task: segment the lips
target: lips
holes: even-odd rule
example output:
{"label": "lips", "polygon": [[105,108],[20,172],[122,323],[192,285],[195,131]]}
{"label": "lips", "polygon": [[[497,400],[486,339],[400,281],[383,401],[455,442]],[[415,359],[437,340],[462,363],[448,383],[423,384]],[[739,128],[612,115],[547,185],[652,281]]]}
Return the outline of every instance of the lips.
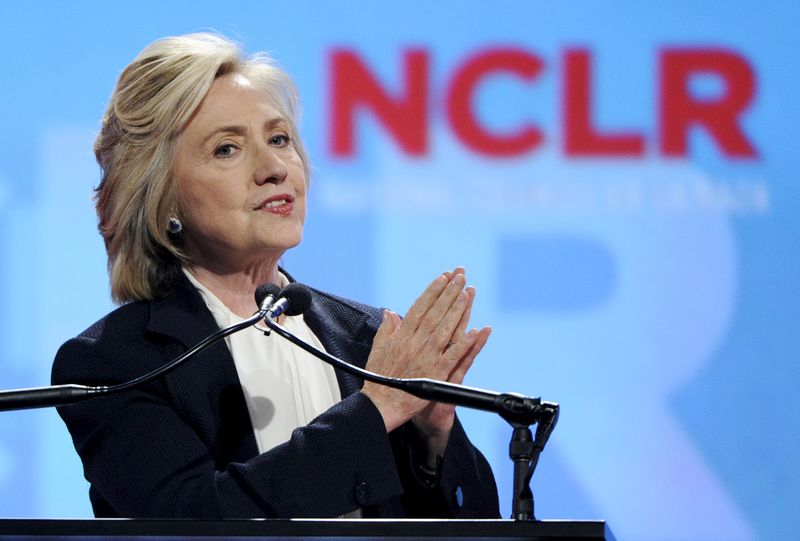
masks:
{"label": "lips", "polygon": [[294,196],[287,194],[278,194],[262,201],[255,209],[258,211],[265,211],[273,214],[285,216],[292,213],[294,206]]}

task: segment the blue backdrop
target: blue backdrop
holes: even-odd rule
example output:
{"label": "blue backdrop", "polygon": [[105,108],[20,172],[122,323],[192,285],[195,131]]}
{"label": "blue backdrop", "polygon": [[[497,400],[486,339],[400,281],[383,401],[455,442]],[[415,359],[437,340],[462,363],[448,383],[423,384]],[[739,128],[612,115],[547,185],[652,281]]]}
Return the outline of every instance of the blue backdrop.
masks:
{"label": "blue backdrop", "polygon": [[[791,2],[496,2],[407,2],[394,6],[375,3],[145,2],[111,8],[107,2],[14,4],[0,23],[2,117],[0,175],[0,388],[45,385],[56,348],[112,308],[91,195],[99,176],[90,147],[118,73],[146,43],[166,35],[213,28],[243,42],[249,51],[269,50],[295,79],[305,102],[302,129],[314,166],[306,241],[283,262],[300,281],[402,312],[436,273],[463,264],[478,292],[473,321],[495,327],[489,344],[468,377],[468,384],[541,396],[562,403],[562,419],[539,465],[534,485],[539,518],[606,518],[620,539],[783,539],[795,537],[800,525],[800,452],[797,317],[800,283],[797,126],[800,119],[800,10]],[[5,413],[0,418],[0,515],[7,517],[90,517],[81,465],[55,411]],[[509,428],[489,414],[461,412],[472,438],[489,457],[499,481],[504,515],[510,513],[510,467],[506,457]]]}

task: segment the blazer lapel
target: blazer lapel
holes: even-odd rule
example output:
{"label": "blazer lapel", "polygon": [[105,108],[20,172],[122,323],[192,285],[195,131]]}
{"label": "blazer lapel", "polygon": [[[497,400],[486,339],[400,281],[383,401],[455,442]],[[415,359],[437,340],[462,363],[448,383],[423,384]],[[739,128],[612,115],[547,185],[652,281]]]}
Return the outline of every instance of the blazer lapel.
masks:
{"label": "blazer lapel", "polygon": [[[366,364],[371,348],[374,331],[370,331],[368,324],[373,315],[358,309],[326,294],[315,291],[308,311],[303,315],[307,324],[318,338],[328,353],[345,361],[363,368]],[[335,368],[342,399],[359,391],[363,384],[363,380]]]}
{"label": "blazer lapel", "polygon": [[[245,461],[258,453],[249,414],[233,359],[224,341],[220,341],[164,376],[164,380],[180,412],[194,423],[197,430],[222,466],[232,461]],[[360,367],[365,367],[375,330],[380,322],[380,311],[314,290],[311,306],[304,314],[305,322],[318,338],[328,353]],[[153,302],[147,331],[154,335],[154,339],[164,341],[165,362],[173,359],[217,330],[217,324],[202,298],[191,283],[181,273],[170,296]],[[359,391],[364,380],[335,369],[342,399]],[[291,282],[295,280],[281,269]]]}
{"label": "blazer lapel", "polygon": [[[225,342],[221,340],[164,376],[164,380],[177,408],[185,418],[192,421],[196,429],[213,453],[219,465],[223,466],[229,462],[246,460],[258,454],[251,422],[233,359]],[[170,296],[152,303],[150,318],[147,330],[155,339],[164,341],[165,362],[178,356],[219,329],[212,315],[194,286],[181,274]]]}
{"label": "blazer lapel", "polygon": [[151,305],[151,313],[147,331],[153,333],[171,338],[178,341],[188,348],[200,341],[218,328],[212,314],[208,310],[199,294],[188,280],[181,274],[169,296],[155,301]]}

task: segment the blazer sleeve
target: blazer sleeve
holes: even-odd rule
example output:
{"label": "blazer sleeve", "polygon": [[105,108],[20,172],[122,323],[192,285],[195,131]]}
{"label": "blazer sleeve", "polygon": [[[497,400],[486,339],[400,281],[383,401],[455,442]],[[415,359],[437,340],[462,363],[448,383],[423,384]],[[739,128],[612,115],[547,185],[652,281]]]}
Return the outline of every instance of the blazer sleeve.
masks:
{"label": "blazer sleeve", "polygon": [[[349,396],[305,426],[295,430],[287,443],[239,463],[217,464],[211,451],[198,435],[196,428],[180,415],[170,400],[162,380],[131,390],[60,408],[59,413],[67,425],[84,465],[85,476],[98,496],[108,503],[118,517],[164,517],[240,518],[259,517],[336,517],[356,509],[401,496],[402,485],[395,467],[393,451],[379,412],[367,397],[359,392]],[[112,365],[111,352],[100,351],[91,338],[79,337],[64,344],[57,354],[53,374],[54,383],[101,380],[103,385],[116,382],[100,376]]]}
{"label": "blazer sleeve", "polygon": [[483,455],[469,440],[457,416],[445,452],[435,476],[431,476],[421,468],[426,461],[427,451],[423,437],[412,423],[408,423],[391,434],[398,469],[403,487],[402,503],[409,516],[424,518],[500,518],[496,484],[490,465]]}
{"label": "blazer sleeve", "polygon": [[[420,465],[424,463],[427,454],[426,445],[413,423],[409,422],[390,434],[396,465],[403,486],[402,510],[398,512],[385,509],[384,514],[429,518],[499,518],[498,496],[494,477],[490,466],[485,458],[469,440],[457,416],[442,461],[433,483],[421,476]],[[314,301],[317,314],[336,314],[336,318],[325,318],[325,325],[317,324],[319,335],[327,340],[326,347],[332,353],[364,367],[376,332],[382,320],[382,310],[320,292]],[[335,335],[345,336],[361,343],[359,354],[355,354],[352,344],[346,349],[330,337]],[[331,334],[331,328],[342,330]],[[353,314],[349,319],[345,314]]]}

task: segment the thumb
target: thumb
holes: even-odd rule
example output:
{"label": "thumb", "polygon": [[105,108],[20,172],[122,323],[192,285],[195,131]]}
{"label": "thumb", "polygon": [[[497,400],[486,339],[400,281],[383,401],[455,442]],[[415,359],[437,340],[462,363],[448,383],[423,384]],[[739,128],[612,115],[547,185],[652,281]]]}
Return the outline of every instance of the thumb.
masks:
{"label": "thumb", "polygon": [[392,317],[393,315],[390,310],[383,310],[383,319],[373,339],[373,349],[383,349],[387,344],[388,340],[397,328],[397,317]]}

